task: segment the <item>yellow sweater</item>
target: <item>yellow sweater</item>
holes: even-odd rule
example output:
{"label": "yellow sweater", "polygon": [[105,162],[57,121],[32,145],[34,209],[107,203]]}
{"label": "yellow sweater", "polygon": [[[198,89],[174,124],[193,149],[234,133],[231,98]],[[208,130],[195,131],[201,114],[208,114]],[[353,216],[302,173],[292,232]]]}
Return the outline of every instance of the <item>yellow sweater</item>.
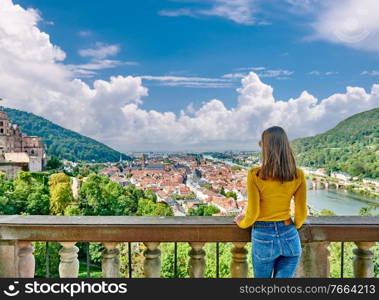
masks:
{"label": "yellow sweater", "polygon": [[290,209],[291,198],[294,196],[295,212],[294,221],[296,228],[300,228],[304,222],[307,216],[306,193],[307,189],[305,177],[303,172],[301,169],[297,169],[298,178],[291,181],[282,182],[273,180],[262,180],[257,175],[258,168],[253,168],[248,171],[247,180],[247,187],[248,205],[245,217],[238,225],[242,228],[247,228],[253,225],[254,221],[281,221],[291,218]]}

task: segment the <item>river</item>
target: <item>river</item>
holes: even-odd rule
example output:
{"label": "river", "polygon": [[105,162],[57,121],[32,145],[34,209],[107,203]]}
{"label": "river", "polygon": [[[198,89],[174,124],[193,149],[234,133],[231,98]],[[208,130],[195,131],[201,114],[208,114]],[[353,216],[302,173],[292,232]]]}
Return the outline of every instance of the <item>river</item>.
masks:
{"label": "river", "polygon": [[[327,209],[332,211],[338,215],[359,215],[359,211],[362,207],[366,207],[370,206],[370,203],[375,203],[379,204],[379,200],[375,200],[371,198],[359,195],[345,191],[332,189],[326,190],[327,189],[314,190],[310,189],[307,194],[308,204],[317,210]],[[375,214],[379,214],[379,207],[372,211]]]}

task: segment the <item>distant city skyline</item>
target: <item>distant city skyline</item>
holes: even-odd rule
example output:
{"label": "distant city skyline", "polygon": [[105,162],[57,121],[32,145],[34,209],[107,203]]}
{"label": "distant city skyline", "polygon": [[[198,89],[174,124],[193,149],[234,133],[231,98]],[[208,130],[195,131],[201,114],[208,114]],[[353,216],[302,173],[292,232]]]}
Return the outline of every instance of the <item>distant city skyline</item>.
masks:
{"label": "distant city skyline", "polygon": [[195,151],[256,150],[261,131],[272,125],[283,126],[291,139],[322,133],[351,115],[379,106],[379,11],[375,0],[352,1],[288,0],[281,1],[267,0],[204,0],[120,1],[84,1],[0,0],[0,99],[3,105],[35,113],[65,127],[100,141],[121,152],[176,151]]}

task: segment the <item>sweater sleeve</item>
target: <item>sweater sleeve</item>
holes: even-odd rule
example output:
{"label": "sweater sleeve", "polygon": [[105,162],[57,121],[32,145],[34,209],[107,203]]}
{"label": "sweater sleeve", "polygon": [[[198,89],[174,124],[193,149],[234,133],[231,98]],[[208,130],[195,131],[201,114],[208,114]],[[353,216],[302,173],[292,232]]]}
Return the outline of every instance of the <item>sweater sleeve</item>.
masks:
{"label": "sweater sleeve", "polygon": [[254,177],[252,170],[249,170],[247,177],[247,191],[248,201],[247,210],[245,216],[245,218],[237,225],[241,228],[247,228],[253,225],[254,221],[255,222],[259,215],[260,211],[260,198],[259,191],[257,185],[256,180]]}
{"label": "sweater sleeve", "polygon": [[307,217],[308,212],[307,208],[306,199],[307,188],[305,176],[302,170],[300,170],[299,174],[300,184],[298,188],[294,194],[295,214],[295,216],[294,220],[296,228],[298,229],[302,226],[304,222]]}

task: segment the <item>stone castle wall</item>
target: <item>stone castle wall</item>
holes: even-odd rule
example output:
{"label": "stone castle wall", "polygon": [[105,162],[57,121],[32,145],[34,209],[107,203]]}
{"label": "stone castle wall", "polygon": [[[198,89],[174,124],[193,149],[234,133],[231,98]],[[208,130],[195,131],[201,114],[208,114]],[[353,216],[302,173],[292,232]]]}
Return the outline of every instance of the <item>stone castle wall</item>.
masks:
{"label": "stone castle wall", "polygon": [[22,133],[17,125],[11,123],[6,112],[4,111],[0,111],[0,162],[5,161],[4,153],[11,152],[23,152],[28,154],[29,158],[29,170],[39,172],[37,171],[42,171],[45,161],[45,151],[43,143],[41,137],[35,136],[28,136]]}

